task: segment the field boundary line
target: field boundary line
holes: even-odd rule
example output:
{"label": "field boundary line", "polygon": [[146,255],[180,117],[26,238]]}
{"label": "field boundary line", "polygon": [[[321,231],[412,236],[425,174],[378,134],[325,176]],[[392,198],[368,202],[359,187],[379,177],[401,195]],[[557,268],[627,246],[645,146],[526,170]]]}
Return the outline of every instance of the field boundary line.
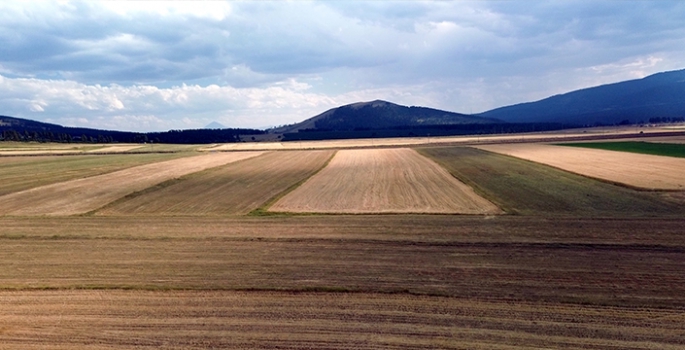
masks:
{"label": "field boundary line", "polygon": [[[481,187],[462,174],[457,172],[457,174],[449,169],[444,163],[439,160],[432,157],[424,152],[423,149],[430,148],[443,148],[444,146],[437,146],[435,147],[421,147],[413,148],[416,152],[436,163],[453,177],[459,181],[460,181],[473,189],[475,193],[491,202],[504,212],[502,215],[519,215],[520,213],[513,209],[509,208],[498,201],[497,198],[484,191]],[[470,146],[445,146],[447,147],[472,147]]]}
{"label": "field boundary line", "polygon": [[216,171],[235,164],[239,164],[246,161],[264,156],[272,152],[267,151],[255,157],[247,158],[232,162],[216,167],[209,168],[196,172],[191,173],[178,177],[170,179],[144,189],[132,192],[124,196],[106,204],[98,208],[76,216],[93,216],[100,211],[149,193],[152,193],[182,182],[206,172]]}
{"label": "field boundary line", "polygon": [[281,216],[288,215],[286,216],[294,215],[300,213],[280,212],[270,212],[269,209],[272,205],[292,191],[299,187],[311,178],[327,167],[332,160],[338,152],[336,149],[332,154],[320,168],[315,171],[309,176],[303,180],[299,181],[285,189],[285,190],[266,201],[263,205],[253,210],[246,215],[249,216]]}

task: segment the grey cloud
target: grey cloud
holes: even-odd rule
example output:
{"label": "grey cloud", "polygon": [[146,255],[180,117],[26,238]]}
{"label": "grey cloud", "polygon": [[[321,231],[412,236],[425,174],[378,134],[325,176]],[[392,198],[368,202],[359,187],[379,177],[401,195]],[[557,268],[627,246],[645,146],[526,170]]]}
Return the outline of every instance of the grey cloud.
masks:
{"label": "grey cloud", "polygon": [[[235,125],[231,120],[250,126],[279,124],[278,117],[288,123],[354,99],[387,98],[399,103],[420,104],[463,112],[483,110],[597,84],[638,77],[661,70],[682,68],[685,57],[685,4],[677,1],[566,1],[278,2],[230,2],[230,14],[215,17],[171,12],[132,11],[122,14],[106,8],[111,3],[83,2],[29,4],[8,2],[0,5],[0,73],[7,77],[38,77],[24,93],[1,101],[12,110],[36,116],[68,115],[71,121],[90,118],[92,123],[115,117],[119,126],[128,118],[159,118],[158,126],[188,125],[182,117],[197,118],[199,125],[216,119],[226,125]],[[74,95],[59,98],[40,92],[45,86],[70,90]],[[114,95],[125,107],[121,110],[110,108]],[[92,94],[87,98],[79,97],[83,90]],[[9,79],[13,86],[27,83]],[[61,81],[79,85],[68,88]],[[159,91],[145,94],[146,88]]]}

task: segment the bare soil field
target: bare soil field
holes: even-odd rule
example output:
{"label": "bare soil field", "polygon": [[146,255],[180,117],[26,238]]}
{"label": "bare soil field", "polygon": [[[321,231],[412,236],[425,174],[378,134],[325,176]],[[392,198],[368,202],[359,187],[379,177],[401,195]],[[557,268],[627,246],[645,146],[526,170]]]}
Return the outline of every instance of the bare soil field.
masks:
{"label": "bare soil field", "polygon": [[682,172],[685,167],[685,159],[632,153],[537,144],[507,144],[505,145],[485,145],[476,147],[484,150],[508,155],[553,166],[564,170],[591,177],[638,188],[654,190],[685,190],[685,177]]}
{"label": "bare soil field", "polygon": [[151,188],[121,199],[96,212],[97,215],[244,215],[256,209],[273,197],[304,180],[323,167],[333,154],[333,151],[284,151],[269,153],[243,161],[193,174],[171,182],[160,184],[161,188]]}
{"label": "bare soil field", "polygon": [[94,210],[135,191],[139,191],[167,180],[203,170],[259,155],[262,152],[242,152],[236,153],[208,154],[148,164],[100,175],[47,185],[13,193],[0,197],[0,213],[7,215],[70,215],[81,214]]}
{"label": "bare soil field", "polygon": [[410,215],[360,216],[220,217],[7,217],[1,218],[0,291],[0,343],[11,348],[70,349],[166,348],[388,348],[520,349],[541,348],[570,349],[676,349],[685,347],[685,246],[682,239],[683,219],[623,220],[564,218],[550,220],[528,217],[504,216],[495,217]]}
{"label": "bare soil field", "polygon": [[435,147],[419,149],[419,152],[435,160],[457,178],[471,186],[480,194],[498,205],[509,214],[540,216],[613,217],[651,217],[656,216],[685,217],[685,207],[671,196],[680,192],[658,193],[636,190],[600,181],[542,164],[468,147]]}
{"label": "bare soil field", "polygon": [[488,201],[474,193],[472,189],[454,178],[438,165],[410,149],[340,150],[326,167],[302,185],[275,203],[268,210],[278,212],[356,213],[448,213],[471,214],[500,214],[501,210]]}
{"label": "bare soil field", "polygon": [[581,309],[572,306],[553,304],[512,303],[404,295],[319,293],[192,291],[156,292],[136,291],[77,291],[0,292],[0,298],[6,306],[1,321],[0,342],[10,348],[30,348],[39,343],[42,349],[116,349],[145,348],[184,349],[229,348],[291,349],[312,348],[335,349],[483,349],[578,348],[607,349],[618,348],[629,349],[680,349],[685,341],[682,332],[683,316],[677,312],[651,309],[619,309],[607,307],[589,307]]}
{"label": "bare soil field", "polygon": [[0,196],[32,188],[75,179],[98,175],[135,166],[162,161],[180,158],[193,155],[192,153],[178,153],[174,154],[151,154],[117,155],[100,156],[96,155],[48,156],[0,157]]}

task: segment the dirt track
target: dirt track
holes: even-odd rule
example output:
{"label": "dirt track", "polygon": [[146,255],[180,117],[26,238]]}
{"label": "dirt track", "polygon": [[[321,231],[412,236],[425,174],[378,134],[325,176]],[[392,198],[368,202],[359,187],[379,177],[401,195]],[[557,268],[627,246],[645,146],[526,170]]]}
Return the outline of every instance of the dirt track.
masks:
{"label": "dirt track", "polygon": [[578,174],[645,189],[670,190],[685,190],[685,159],[632,153],[571,147],[540,144],[508,144],[504,145],[490,145],[476,146],[480,149],[508,155],[548,165]]}
{"label": "dirt track", "polygon": [[0,213],[6,215],[72,215],[86,213],[133,192],[142,190],[166,180],[259,155],[264,152],[242,152],[238,153],[223,153],[209,154],[161,162],[139,166],[101,175],[48,185],[14,193],[0,197]]}
{"label": "dirt track", "polygon": [[328,166],[301,186],[274,204],[270,211],[334,213],[448,213],[471,214],[497,214],[502,212],[496,206],[478,195],[469,187],[454,178],[437,164],[410,149],[352,150],[339,151]]}

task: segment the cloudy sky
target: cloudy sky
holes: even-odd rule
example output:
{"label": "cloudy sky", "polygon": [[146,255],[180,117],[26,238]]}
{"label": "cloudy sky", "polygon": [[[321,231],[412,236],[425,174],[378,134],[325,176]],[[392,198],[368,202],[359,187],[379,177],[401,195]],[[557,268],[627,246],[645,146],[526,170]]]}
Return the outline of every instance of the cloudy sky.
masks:
{"label": "cloudy sky", "polygon": [[382,1],[124,2],[38,2],[0,1],[0,114],[72,126],[142,131],[200,128],[215,120],[228,127],[265,127],[297,122],[343,104],[381,99],[405,105],[418,105],[465,113],[475,113],[506,105],[530,101],[580,88],[642,77],[657,72],[685,68],[685,2],[681,1],[509,1]]}

